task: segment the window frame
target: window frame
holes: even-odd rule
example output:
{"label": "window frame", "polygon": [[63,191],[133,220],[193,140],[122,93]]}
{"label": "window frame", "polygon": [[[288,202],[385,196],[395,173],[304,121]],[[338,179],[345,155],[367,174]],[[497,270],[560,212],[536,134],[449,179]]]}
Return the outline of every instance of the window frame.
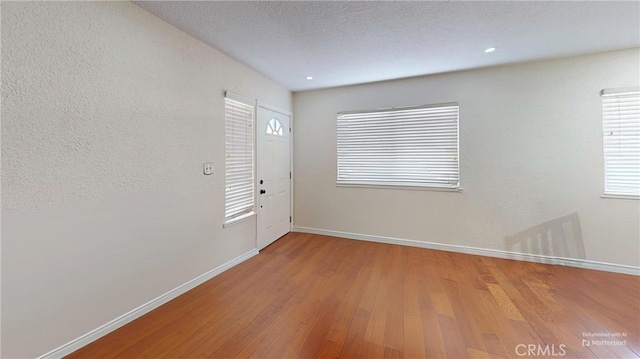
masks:
{"label": "window frame", "polygon": [[[626,137],[635,137],[640,141],[640,88],[634,87],[632,88],[604,89],[600,92],[601,100],[603,155],[603,191],[602,198],[630,199],[635,200],[640,199],[640,184],[636,193],[626,192],[620,189],[616,189],[614,184],[609,183],[619,181],[623,176],[611,176],[608,174],[619,172],[621,168],[631,165],[635,165],[639,176],[634,180],[640,182],[640,144],[635,144],[636,148],[630,147],[625,147],[621,148],[620,142],[616,145],[612,140],[611,136],[613,136],[612,127],[626,126],[622,129],[626,132],[630,130],[635,131]],[[631,121],[638,121],[636,125],[621,124],[620,113],[621,100],[625,102],[625,98],[628,102],[622,106],[635,107],[629,116],[631,116]],[[623,157],[628,157],[630,151],[631,153],[631,161],[625,161]],[[614,155],[615,152],[625,152],[626,156]],[[618,161],[617,165],[609,165]],[[620,164],[621,158],[624,162]],[[617,112],[614,106],[617,106]]]}
{"label": "window frame", "polygon": [[[223,228],[256,216],[255,174],[255,168],[256,160],[255,147],[256,133],[255,129],[256,121],[256,101],[247,98],[226,90],[224,102],[225,115],[224,119],[225,127],[225,168],[224,187],[225,191],[224,200],[224,219]],[[230,126],[242,125],[243,121],[247,122],[244,132],[240,134],[240,140],[244,139],[244,148],[239,148],[238,152],[239,156],[250,152],[250,164],[245,166],[250,169],[249,173],[240,174],[243,182],[242,185],[244,189],[251,189],[243,198],[246,203],[242,210],[230,214],[230,198],[233,193],[229,191],[230,169],[230,147],[229,137],[234,135],[230,131]],[[243,112],[250,109],[251,113],[249,117],[242,118],[238,117],[232,118],[230,115],[232,106],[239,107],[244,107]],[[243,204],[241,201],[235,201]]]}
{"label": "window frame", "polygon": [[[415,106],[384,108],[372,110],[346,111],[337,113],[336,134],[337,144],[336,187],[354,187],[459,192],[463,191],[460,183],[459,106],[457,102]],[[419,147],[402,146],[402,140],[409,139],[408,135],[415,135],[414,125],[420,130]],[[381,126],[384,121],[394,121],[389,136],[379,140]],[[428,148],[443,139],[454,148],[445,150]],[[348,179],[344,172],[359,167],[362,171],[359,178]],[[421,156],[420,160],[428,166],[435,166],[428,170],[419,170],[413,159],[416,155]],[[446,172],[445,176],[453,176],[449,180],[437,179],[435,174],[424,174],[433,170]],[[349,149],[366,154],[354,159],[348,159]],[[398,163],[390,158],[395,156],[409,166],[397,167]],[[378,175],[366,167],[379,167],[383,170]],[[364,128],[350,133],[347,129],[350,125]],[[382,149],[386,146],[393,146],[393,155]],[[362,158],[372,155],[376,157],[377,163]],[[449,161],[437,157],[452,155]],[[354,138],[365,145],[358,147]],[[354,163],[360,160],[361,164],[345,165],[349,162]],[[369,119],[374,123],[367,129],[367,124]],[[368,138],[367,132],[378,132]],[[371,149],[372,154],[365,152],[368,145]],[[406,117],[415,117],[412,121]],[[351,120],[360,122],[347,123]],[[418,172],[412,173],[416,168]],[[437,136],[440,131],[441,137]]]}

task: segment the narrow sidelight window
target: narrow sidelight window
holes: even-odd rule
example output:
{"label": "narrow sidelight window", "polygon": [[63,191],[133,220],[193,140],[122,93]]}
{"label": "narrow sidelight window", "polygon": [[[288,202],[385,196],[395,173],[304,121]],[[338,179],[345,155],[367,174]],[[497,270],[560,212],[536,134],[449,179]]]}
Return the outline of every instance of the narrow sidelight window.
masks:
{"label": "narrow sidelight window", "polygon": [[225,216],[225,225],[253,215],[255,211],[254,200],[254,105],[238,97],[228,94],[225,99]]}

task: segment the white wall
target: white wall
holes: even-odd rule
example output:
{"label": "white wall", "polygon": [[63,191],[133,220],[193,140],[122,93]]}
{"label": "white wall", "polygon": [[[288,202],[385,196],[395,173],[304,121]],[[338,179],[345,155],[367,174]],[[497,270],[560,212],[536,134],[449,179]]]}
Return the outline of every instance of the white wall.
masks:
{"label": "white wall", "polygon": [[[2,2],[2,357],[13,358],[39,356],[218,266],[255,248],[255,219],[223,230],[224,206],[224,89],[282,108],[291,109],[291,93],[239,63],[170,26],[129,2]],[[203,162],[214,162],[214,176],[202,175]]]}
{"label": "white wall", "polygon": [[[601,107],[600,89],[638,86],[640,58],[638,49],[596,55],[491,68],[347,87],[296,93],[294,97],[295,131],[294,135],[295,163],[295,226],[326,230],[500,250],[506,250],[505,238],[566,215],[579,219],[582,233],[567,231],[567,240],[576,242],[582,237],[587,260],[634,266],[639,266],[640,218],[639,200],[602,199],[603,169]],[[458,102],[460,106],[460,148],[462,193],[336,187],[336,113],[340,111],[439,103]]]}

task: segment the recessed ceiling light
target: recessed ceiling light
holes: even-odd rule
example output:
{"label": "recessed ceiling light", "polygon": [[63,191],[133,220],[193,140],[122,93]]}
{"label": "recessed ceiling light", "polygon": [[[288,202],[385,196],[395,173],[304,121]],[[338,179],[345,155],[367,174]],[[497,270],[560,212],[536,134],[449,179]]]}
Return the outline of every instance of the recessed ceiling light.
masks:
{"label": "recessed ceiling light", "polygon": [[486,53],[494,52],[497,49],[494,47],[490,47],[492,48],[488,48],[483,51]]}
{"label": "recessed ceiling light", "polygon": [[313,77],[311,76],[307,76],[306,79],[309,80],[313,80]]}

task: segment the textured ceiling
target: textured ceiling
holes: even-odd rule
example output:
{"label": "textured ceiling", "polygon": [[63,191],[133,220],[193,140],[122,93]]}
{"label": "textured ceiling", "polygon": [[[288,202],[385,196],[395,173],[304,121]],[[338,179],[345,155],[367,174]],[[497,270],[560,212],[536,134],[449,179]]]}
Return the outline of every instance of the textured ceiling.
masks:
{"label": "textured ceiling", "polygon": [[[640,46],[640,2],[587,1],[571,2],[366,2],[337,1],[327,2],[292,1],[228,2],[206,1],[137,1],[136,4],[178,28],[227,54],[293,91],[346,85],[543,59],[593,53]],[[494,53],[483,53],[487,47],[497,47]],[[311,82],[305,76],[314,76]]]}

